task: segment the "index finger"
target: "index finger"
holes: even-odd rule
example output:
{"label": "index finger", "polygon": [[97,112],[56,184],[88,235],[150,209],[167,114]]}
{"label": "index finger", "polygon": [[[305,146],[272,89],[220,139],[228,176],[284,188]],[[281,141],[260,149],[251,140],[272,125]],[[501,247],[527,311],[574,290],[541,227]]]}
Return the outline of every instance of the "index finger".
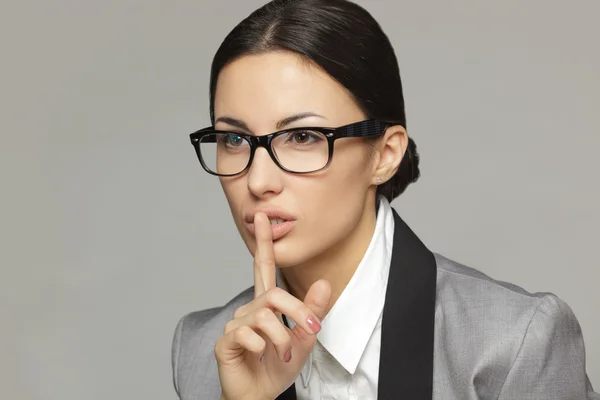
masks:
{"label": "index finger", "polygon": [[255,298],[276,286],[275,257],[273,247],[271,223],[266,214],[262,213],[256,213],[254,217],[254,225],[256,245],[256,249],[254,257],[254,288]]}

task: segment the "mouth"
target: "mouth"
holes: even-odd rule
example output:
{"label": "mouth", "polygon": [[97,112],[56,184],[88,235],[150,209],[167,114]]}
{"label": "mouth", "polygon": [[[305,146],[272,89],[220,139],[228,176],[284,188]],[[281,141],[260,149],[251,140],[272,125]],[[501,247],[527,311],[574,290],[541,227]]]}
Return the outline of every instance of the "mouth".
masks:
{"label": "mouth", "polygon": [[[279,220],[271,220],[271,224],[272,240],[276,241],[280,239],[289,233],[295,225],[296,221],[292,220],[292,221],[277,219]],[[255,235],[255,228],[254,223],[246,223],[247,228],[252,235]]]}
{"label": "mouth", "polygon": [[275,225],[280,224],[287,222],[288,221],[280,218],[276,218],[274,219],[270,219],[270,221],[271,225]]}
{"label": "mouth", "polygon": [[253,235],[255,235],[254,215],[258,212],[262,212],[266,214],[270,220],[272,235],[272,240],[275,241],[280,239],[286,235],[292,230],[296,223],[295,218],[289,214],[281,210],[256,210],[256,211],[246,216],[245,220],[248,231]]}

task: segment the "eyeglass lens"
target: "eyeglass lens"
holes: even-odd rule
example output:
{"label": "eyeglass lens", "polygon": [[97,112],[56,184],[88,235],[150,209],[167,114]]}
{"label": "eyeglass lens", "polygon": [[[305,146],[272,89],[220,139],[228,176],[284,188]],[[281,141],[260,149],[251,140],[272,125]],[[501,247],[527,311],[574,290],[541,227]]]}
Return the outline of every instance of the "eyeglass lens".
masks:
{"label": "eyeglass lens", "polygon": [[[274,137],[271,143],[271,148],[282,167],[290,171],[302,173],[315,171],[327,166],[329,154],[329,146],[327,138],[322,132],[307,130],[284,132]],[[250,141],[245,137],[232,133],[217,133],[203,136],[199,145],[202,159],[209,170],[217,174],[230,175],[242,172],[248,164],[251,153]]]}

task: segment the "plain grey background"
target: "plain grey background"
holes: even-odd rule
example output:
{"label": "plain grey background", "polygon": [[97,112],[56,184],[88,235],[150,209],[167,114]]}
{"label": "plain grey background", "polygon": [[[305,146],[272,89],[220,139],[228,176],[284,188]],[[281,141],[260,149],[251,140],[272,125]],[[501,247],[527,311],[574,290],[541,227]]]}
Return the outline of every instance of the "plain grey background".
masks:
{"label": "plain grey background", "polygon": [[[0,1],[0,111],[1,115],[0,300],[0,399],[175,399],[171,382],[170,345],[176,322],[186,312],[222,304],[252,283],[252,261],[235,228],[218,181],[201,170],[187,134],[208,124],[208,76],[211,58],[228,31],[264,1],[53,0],[9,1]],[[600,223],[599,135],[600,77],[600,2],[596,0],[467,1],[365,0],[361,3],[379,20],[396,48],[405,89],[409,134],[417,141],[422,159],[422,178],[393,204],[430,249],[532,291],[552,291],[568,302],[582,324],[587,350],[587,369],[596,390],[600,387],[600,348],[598,230]]]}

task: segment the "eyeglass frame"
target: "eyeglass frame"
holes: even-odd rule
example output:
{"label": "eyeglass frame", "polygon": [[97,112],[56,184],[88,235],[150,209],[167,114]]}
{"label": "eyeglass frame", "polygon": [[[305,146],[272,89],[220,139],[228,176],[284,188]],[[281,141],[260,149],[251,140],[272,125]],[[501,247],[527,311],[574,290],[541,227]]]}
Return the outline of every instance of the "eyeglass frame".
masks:
{"label": "eyeglass frame", "polygon": [[[262,147],[266,149],[270,157],[279,168],[286,172],[296,174],[308,174],[322,171],[330,165],[332,159],[335,140],[342,138],[353,137],[362,137],[367,138],[381,136],[388,127],[397,125],[404,126],[396,122],[369,119],[349,124],[335,128],[315,127],[295,127],[277,131],[269,134],[257,136],[249,134],[242,133],[224,130],[217,130],[212,126],[201,129],[194,132],[189,135],[191,143],[194,147],[199,160],[204,170],[211,175],[225,177],[230,177],[243,174],[251,165],[257,148]],[[281,164],[271,146],[274,138],[287,133],[298,131],[308,131],[318,132],[324,135],[328,143],[328,161],[324,166],[316,170],[301,172],[293,171],[286,168]],[[250,153],[247,164],[240,172],[233,174],[221,174],[211,171],[205,163],[201,153],[200,147],[201,139],[205,136],[216,134],[233,134],[241,137],[250,143]]]}

